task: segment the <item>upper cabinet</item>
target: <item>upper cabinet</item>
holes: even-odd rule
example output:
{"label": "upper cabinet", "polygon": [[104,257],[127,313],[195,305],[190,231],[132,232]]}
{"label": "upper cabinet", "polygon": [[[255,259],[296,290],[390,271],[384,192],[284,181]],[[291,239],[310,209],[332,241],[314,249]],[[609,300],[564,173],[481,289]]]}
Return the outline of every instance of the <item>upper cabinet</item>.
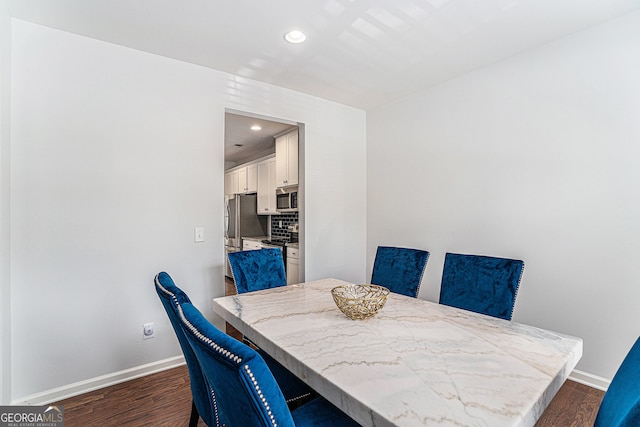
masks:
{"label": "upper cabinet", "polygon": [[267,160],[259,162],[257,166],[258,170],[257,204],[257,213],[264,215],[277,214],[276,203],[276,179],[275,177],[276,161],[275,157]]}
{"label": "upper cabinet", "polygon": [[257,172],[257,164],[253,163],[238,169],[238,192],[246,194],[247,193],[253,193],[257,192],[257,183],[258,179]]}
{"label": "upper cabinet", "polygon": [[298,185],[298,131],[296,130],[276,138],[275,144],[276,152],[275,172],[276,182],[276,187],[284,187],[294,185]]}
{"label": "upper cabinet", "polygon": [[257,163],[253,163],[230,171],[225,173],[225,195],[256,193],[257,191]]}
{"label": "upper cabinet", "polygon": [[239,192],[238,181],[238,170],[233,170],[225,173],[224,183],[225,191],[225,195],[228,196],[236,194]]}
{"label": "upper cabinet", "polygon": [[295,186],[299,184],[298,173],[298,131],[297,129],[275,138],[275,157],[272,155],[237,166],[225,173],[225,195],[258,193],[259,213],[268,214],[277,214],[275,196],[277,188]]}

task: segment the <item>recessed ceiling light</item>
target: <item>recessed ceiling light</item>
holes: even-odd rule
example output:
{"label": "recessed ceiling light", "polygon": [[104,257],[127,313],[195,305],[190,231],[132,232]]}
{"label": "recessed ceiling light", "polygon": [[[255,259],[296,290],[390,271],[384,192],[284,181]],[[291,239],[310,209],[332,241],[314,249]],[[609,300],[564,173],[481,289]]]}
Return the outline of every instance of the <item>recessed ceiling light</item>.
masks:
{"label": "recessed ceiling light", "polygon": [[254,131],[258,131],[262,129],[261,126],[257,125],[252,125],[250,129]]}
{"label": "recessed ceiling light", "polygon": [[306,35],[301,31],[297,30],[293,30],[284,34],[284,38],[287,42],[295,44],[303,43],[306,39]]}

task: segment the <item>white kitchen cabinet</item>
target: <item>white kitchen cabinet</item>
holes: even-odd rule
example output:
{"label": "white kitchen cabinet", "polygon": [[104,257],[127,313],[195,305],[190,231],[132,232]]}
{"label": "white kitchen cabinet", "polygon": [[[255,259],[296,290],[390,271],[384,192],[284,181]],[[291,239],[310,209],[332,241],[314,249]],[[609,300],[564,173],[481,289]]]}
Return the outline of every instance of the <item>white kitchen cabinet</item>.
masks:
{"label": "white kitchen cabinet", "polygon": [[243,250],[257,250],[262,248],[261,243],[260,241],[248,239],[243,239]]}
{"label": "white kitchen cabinet", "polygon": [[257,184],[257,213],[261,215],[266,215],[277,214],[276,205],[276,176],[275,172],[276,168],[276,158],[272,158],[258,163],[257,168],[258,181]]}
{"label": "white kitchen cabinet", "polygon": [[276,138],[276,148],[276,185],[278,188],[287,186],[298,185],[298,131],[296,130]]}
{"label": "white kitchen cabinet", "polygon": [[254,164],[247,166],[247,192],[257,192],[257,184],[258,180],[257,177],[257,163],[254,163]]}
{"label": "white kitchen cabinet", "polygon": [[236,170],[225,173],[224,185],[225,187],[225,195],[230,196],[228,195],[233,195],[238,193],[238,170]]}
{"label": "white kitchen cabinet", "polygon": [[255,193],[257,190],[257,165],[258,164],[254,163],[243,167],[237,170],[238,174],[238,192],[246,194],[247,193]]}
{"label": "white kitchen cabinet", "polygon": [[286,268],[287,285],[295,284],[300,283],[299,274],[299,249],[290,247],[287,247]]}

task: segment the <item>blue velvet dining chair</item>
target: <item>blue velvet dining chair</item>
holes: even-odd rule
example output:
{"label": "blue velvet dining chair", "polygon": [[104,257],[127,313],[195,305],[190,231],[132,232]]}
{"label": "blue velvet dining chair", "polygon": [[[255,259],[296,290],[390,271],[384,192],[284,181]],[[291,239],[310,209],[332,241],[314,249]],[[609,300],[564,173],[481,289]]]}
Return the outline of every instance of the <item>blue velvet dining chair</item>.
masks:
{"label": "blue velvet dining chair", "polygon": [[417,297],[422,279],[429,256],[429,252],[422,250],[396,247],[378,246],[374,263],[372,274],[371,283],[377,285],[383,286],[396,293],[413,297]]}
{"label": "blue velvet dining chair", "polygon": [[[286,286],[286,277],[282,253],[279,248],[265,248],[265,249],[234,252],[228,254],[228,258],[231,268],[237,294],[284,286]],[[243,341],[254,348],[266,362],[271,371],[278,380],[291,407],[304,402],[315,396],[315,392],[287,370],[274,359],[244,336]]]}
{"label": "blue velvet dining chair", "polygon": [[192,393],[192,406],[189,427],[196,427],[200,416],[208,426],[215,425],[215,415],[212,411],[213,405],[206,381],[196,357],[182,329],[180,320],[178,318],[178,308],[179,304],[185,302],[190,303],[188,296],[180,289],[175,284],[171,277],[165,272],[161,272],[155,276],[155,285],[156,291],[169,318],[171,324],[175,332],[186,361],[190,379],[190,385]]}
{"label": "blue velvet dining chair", "polygon": [[359,426],[354,421],[322,398],[317,398],[291,411],[288,407],[279,386],[262,357],[250,347],[228,336],[211,324],[191,303],[181,302],[179,306],[181,326],[199,362],[205,377],[213,403],[213,412],[215,416],[215,425],[264,427],[343,426]]}
{"label": "blue velvet dining chair", "polygon": [[620,366],[608,388],[601,403],[594,425],[594,427],[635,427],[640,426],[640,338],[638,338],[630,350]]}
{"label": "blue velvet dining chair", "polygon": [[524,267],[524,262],[520,260],[509,259],[484,256],[446,253],[440,293],[440,303],[451,306],[507,320],[511,319]]}
{"label": "blue velvet dining chair", "polygon": [[286,285],[286,277],[282,253],[279,248],[266,248],[264,249],[233,252],[228,254],[228,258],[237,293],[242,293],[272,288]]}
{"label": "blue velvet dining chair", "polygon": [[[211,413],[212,404],[203,374],[192,350],[186,339],[178,318],[178,305],[183,302],[190,302],[189,297],[179,288],[175,284],[171,277],[164,271],[155,276],[155,287],[175,332],[184,355],[189,373],[192,396],[192,408],[189,427],[197,426],[199,416],[209,425],[216,425],[211,423],[215,415]],[[308,386],[271,357],[266,355],[268,359],[268,364],[282,391],[288,405],[293,408],[313,397],[315,393]]]}

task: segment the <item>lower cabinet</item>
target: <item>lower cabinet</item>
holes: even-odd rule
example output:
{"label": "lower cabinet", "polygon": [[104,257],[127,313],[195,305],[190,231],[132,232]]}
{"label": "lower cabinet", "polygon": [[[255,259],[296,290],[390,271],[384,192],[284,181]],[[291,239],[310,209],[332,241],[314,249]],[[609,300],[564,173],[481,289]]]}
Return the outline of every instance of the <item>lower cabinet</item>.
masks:
{"label": "lower cabinet", "polygon": [[253,250],[260,249],[262,248],[261,243],[260,241],[254,240],[243,239],[243,250]]}
{"label": "lower cabinet", "polygon": [[288,247],[287,250],[286,267],[287,285],[300,283],[299,274],[299,251],[300,250]]}

